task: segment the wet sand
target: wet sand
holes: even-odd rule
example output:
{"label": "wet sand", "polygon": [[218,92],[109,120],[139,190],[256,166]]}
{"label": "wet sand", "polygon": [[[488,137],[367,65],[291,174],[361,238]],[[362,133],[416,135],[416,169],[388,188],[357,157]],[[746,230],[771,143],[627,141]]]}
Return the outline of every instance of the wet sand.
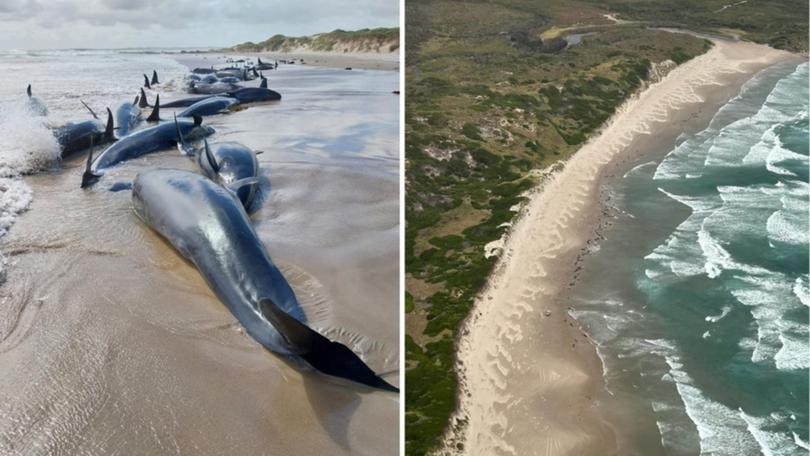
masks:
{"label": "wet sand", "polygon": [[601,183],[636,156],[670,147],[682,131],[694,131],[705,126],[713,115],[755,72],[792,55],[754,44],[717,41],[711,51],[678,67],[623,106],[606,127],[575,154],[561,170],[550,175],[534,190],[506,240],[503,257],[465,324],[458,346],[459,406],[439,454],[530,454],[553,455],[580,454],[623,454],[639,448],[614,426],[641,425],[633,417],[623,416],[620,401],[613,401],[605,395],[601,361],[586,335],[568,313],[567,290],[576,282],[582,258],[598,243],[603,223],[609,223],[609,213],[603,205]]}
{"label": "wet sand", "polygon": [[[109,192],[110,184],[131,181],[138,171],[161,166],[198,171],[195,163],[171,149],[119,165],[88,191],[78,189],[85,156],[67,160],[61,168],[24,178],[35,194],[32,205],[0,242],[0,252],[9,259],[8,275],[0,294],[0,454],[348,454],[373,455],[398,453],[398,396],[327,379],[271,353],[247,336],[225,306],[213,295],[196,270],[133,214],[130,191]],[[297,69],[275,78],[284,100],[205,120],[218,130],[211,141],[237,141],[265,153],[259,156],[263,177],[259,207],[252,217],[259,237],[292,286],[313,327],[352,347],[390,383],[398,384],[399,261],[398,256],[398,102],[383,83],[366,84],[361,92],[339,71]]]}

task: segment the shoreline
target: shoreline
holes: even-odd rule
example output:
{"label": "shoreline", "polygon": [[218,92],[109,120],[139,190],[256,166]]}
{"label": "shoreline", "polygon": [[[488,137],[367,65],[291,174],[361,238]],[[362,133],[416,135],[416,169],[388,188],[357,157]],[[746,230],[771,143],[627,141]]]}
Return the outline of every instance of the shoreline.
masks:
{"label": "shoreline", "polygon": [[545,454],[612,454],[626,445],[605,418],[606,410],[597,398],[603,390],[603,367],[595,347],[566,310],[566,293],[576,283],[581,261],[598,242],[603,223],[610,217],[599,188],[608,175],[638,156],[673,144],[679,133],[707,124],[715,114],[757,71],[794,55],[752,43],[714,40],[715,46],[705,54],[683,64],[624,103],[602,129],[568,160],[563,169],[552,174],[531,192],[530,198],[517,216],[503,248],[503,254],[465,321],[457,341],[456,374],[459,379],[458,405],[436,455],[541,452]]}
{"label": "shoreline", "polygon": [[198,66],[207,66],[213,63],[224,64],[226,58],[242,57],[261,58],[267,61],[280,60],[294,60],[300,64],[300,59],[304,60],[304,65],[341,69],[349,67],[353,69],[390,71],[399,71],[399,51],[388,53],[337,53],[302,51],[286,53],[219,51],[206,51],[197,53],[174,53],[168,55],[179,63],[187,66],[191,69]]}

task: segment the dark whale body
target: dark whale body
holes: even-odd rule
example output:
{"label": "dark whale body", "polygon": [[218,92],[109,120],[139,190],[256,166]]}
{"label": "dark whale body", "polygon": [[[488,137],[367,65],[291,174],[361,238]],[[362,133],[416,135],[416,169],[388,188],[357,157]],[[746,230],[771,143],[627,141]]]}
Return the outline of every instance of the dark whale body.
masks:
{"label": "dark whale body", "polygon": [[245,103],[269,101],[276,101],[281,100],[281,94],[275,91],[266,88],[258,87],[250,87],[246,88],[242,88],[226,93],[231,97],[238,99],[241,103]]}
{"label": "dark whale body", "polygon": [[87,149],[94,145],[99,145],[115,140],[114,133],[114,123],[112,114],[108,108],[108,117],[106,126],[96,119],[79,122],[70,122],[54,129],[54,135],[61,147],[62,151],[62,158],[66,157],[76,152]]}
{"label": "dark whale body", "polygon": [[356,355],[344,345],[331,341],[308,327],[306,319],[289,284],[267,254],[241,204],[231,192],[199,174],[178,170],[159,169],[142,172],[135,178],[132,195],[135,212],[144,222],[161,235],[182,255],[195,265],[209,286],[253,338],[269,350],[302,359],[321,372],[373,387],[391,391],[399,391],[380,378]]}
{"label": "dark whale body", "polygon": [[136,97],[135,102],[126,102],[120,105],[116,111],[115,117],[117,126],[117,136],[121,138],[128,135],[131,130],[141,121],[141,110],[139,106],[140,97]]}
{"label": "dark whale body", "polygon": [[97,182],[105,170],[121,162],[136,158],[143,155],[172,147],[180,141],[178,130],[186,139],[197,140],[214,133],[213,127],[201,125],[202,120],[199,116],[194,119],[181,119],[176,122],[168,122],[134,132],[108,147],[93,160],[92,153],[88,156],[87,167],[83,176],[81,187],[85,188]]}
{"label": "dark whale body", "polygon": [[171,101],[167,103],[162,103],[160,107],[167,108],[188,107],[200,101],[213,97],[215,95],[202,95],[200,96],[183,98]]}
{"label": "dark whale body", "polygon": [[219,114],[225,111],[232,106],[239,103],[237,99],[229,97],[218,96],[208,97],[196,102],[176,115],[179,117],[192,117],[193,115],[206,116]]}
{"label": "dark whale body", "polygon": [[237,196],[247,211],[251,207],[259,184],[258,179],[254,182],[247,183],[231,189],[230,185],[241,182],[247,182],[242,179],[256,178],[259,176],[259,166],[256,153],[251,149],[239,143],[233,142],[214,143],[210,145],[205,140],[205,149],[198,154],[198,163],[204,175],[223,186],[232,190]]}

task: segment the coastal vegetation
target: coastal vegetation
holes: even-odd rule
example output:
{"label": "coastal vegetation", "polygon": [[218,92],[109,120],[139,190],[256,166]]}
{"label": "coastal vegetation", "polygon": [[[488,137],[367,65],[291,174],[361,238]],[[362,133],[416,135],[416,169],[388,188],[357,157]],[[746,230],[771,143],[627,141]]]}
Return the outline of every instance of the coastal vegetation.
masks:
{"label": "coastal vegetation", "polygon": [[385,28],[363,29],[355,31],[346,31],[338,29],[331,32],[301,37],[291,37],[279,34],[274,35],[267,39],[258,43],[248,42],[234,46],[227,50],[237,52],[288,52],[304,50],[315,52],[375,52],[382,53],[395,52],[399,47],[399,27],[395,28]]}
{"label": "coastal vegetation", "polygon": [[[566,159],[602,127],[619,106],[652,79],[708,50],[712,43],[699,37],[659,30],[653,26],[677,26],[728,34],[731,29],[746,31],[741,37],[767,43],[777,41],[790,50],[806,49],[807,26],[799,33],[806,16],[787,19],[777,27],[761,16],[751,15],[745,23],[741,12],[712,21],[708,13],[722,8],[727,2],[705,1],[691,13],[660,0],[550,1],[510,0],[453,2],[434,0],[411,0],[406,3],[406,238],[406,454],[423,456],[438,445],[456,405],[459,384],[454,371],[455,345],[462,324],[500,255],[496,242],[506,233],[528,191],[538,183],[544,171]],[[770,7],[763,9],[772,19],[784,15]],[[742,5],[725,8],[727,13]]]}

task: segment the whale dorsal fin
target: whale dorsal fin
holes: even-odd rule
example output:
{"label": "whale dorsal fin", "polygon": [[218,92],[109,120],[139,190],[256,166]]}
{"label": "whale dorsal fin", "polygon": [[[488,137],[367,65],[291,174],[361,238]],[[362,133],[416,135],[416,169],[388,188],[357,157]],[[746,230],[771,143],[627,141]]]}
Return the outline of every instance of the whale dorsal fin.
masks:
{"label": "whale dorsal fin", "polygon": [[209,165],[215,173],[219,173],[220,167],[212,153],[210,149],[208,144],[207,139],[204,139],[204,152]]}
{"label": "whale dorsal fin", "polygon": [[140,98],[138,104],[139,108],[144,108],[149,106],[148,102],[147,97],[142,87],[140,90]]}
{"label": "whale dorsal fin", "polygon": [[268,86],[268,81],[266,78],[262,77],[261,79],[261,83],[259,87],[261,88],[265,88],[265,90]]}
{"label": "whale dorsal fin", "polygon": [[104,137],[108,140],[114,140],[114,120],[113,115],[109,107],[107,109],[108,117]]}
{"label": "whale dorsal fin", "polygon": [[138,105],[140,97],[139,95],[135,95],[137,96],[135,97],[133,102],[133,106],[136,105]]}
{"label": "whale dorsal fin", "polygon": [[80,100],[81,104],[89,111],[93,118],[97,119],[98,121],[98,117],[96,113],[82,100]]}
{"label": "whale dorsal fin", "polygon": [[153,70],[153,76],[152,74],[151,84],[159,84],[158,74],[157,74],[156,70]]}
{"label": "whale dorsal fin", "polygon": [[252,73],[254,77],[259,77],[259,73],[257,72],[255,67],[250,68],[252,69]]}
{"label": "whale dorsal fin", "polygon": [[258,304],[258,309],[279,333],[292,351],[305,360],[313,367],[328,375],[348,379],[372,387],[394,392],[398,392],[397,388],[389,384],[379,377],[350,349],[344,345],[330,340],[289,315],[268,299],[261,299]]}
{"label": "whale dorsal fin", "polygon": [[150,81],[147,75],[145,74],[143,74],[144,82],[144,87],[147,88],[151,89]]}
{"label": "whale dorsal fin", "polygon": [[262,62],[260,56],[258,59],[258,64],[260,65],[264,63]]}
{"label": "whale dorsal fin", "polygon": [[32,96],[32,91],[31,84],[28,84],[26,91],[26,92],[29,98],[30,97]]}
{"label": "whale dorsal fin", "polygon": [[149,122],[156,122],[160,120],[159,115],[160,107],[159,98],[159,94],[157,94],[155,104],[153,109],[150,115],[146,120]]}

